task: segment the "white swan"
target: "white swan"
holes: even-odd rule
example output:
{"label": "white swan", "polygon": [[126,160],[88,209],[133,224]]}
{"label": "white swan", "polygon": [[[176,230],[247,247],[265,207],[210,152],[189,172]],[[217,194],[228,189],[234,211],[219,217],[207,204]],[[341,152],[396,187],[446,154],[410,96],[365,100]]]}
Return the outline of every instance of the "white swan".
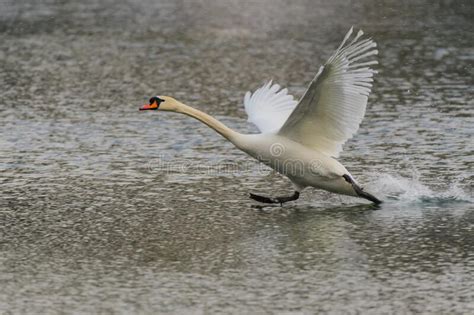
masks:
{"label": "white swan", "polygon": [[248,120],[259,128],[261,134],[242,134],[232,130],[214,118],[200,111],[190,107],[168,96],[156,96],[151,98],[148,104],[143,106],[139,110],[158,110],[178,112],[193,117],[211,127],[241,150],[289,178],[294,185],[295,191],[292,196],[271,198],[250,194],[251,199],[266,203],[282,203],[298,199],[301,190],[309,186],[340,194],[365,198],[377,204],[382,202],[361,188],[343,165],[336,160],[342,150],[342,145],[356,133],[364,116],[368,97],[372,87],[373,75],[377,72],[369,67],[378,63],[373,57],[378,53],[375,42],[371,39],[360,39],[364,32],[360,31],[349,41],[352,34],[351,28],[336,51],[320,69],[299,102],[278,85],[270,82],[256,90],[253,94],[247,92],[244,99],[245,110],[248,115]]}

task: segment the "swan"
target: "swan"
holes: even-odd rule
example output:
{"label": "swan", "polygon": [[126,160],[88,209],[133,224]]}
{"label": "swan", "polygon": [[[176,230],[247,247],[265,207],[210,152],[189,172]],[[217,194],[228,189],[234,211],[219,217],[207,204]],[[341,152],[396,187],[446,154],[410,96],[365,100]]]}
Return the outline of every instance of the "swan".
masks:
{"label": "swan", "polygon": [[372,87],[373,75],[377,72],[370,67],[378,63],[374,56],[378,54],[375,42],[370,38],[362,39],[362,29],[354,37],[352,26],[338,48],[319,70],[302,97],[298,102],[283,88],[271,81],[258,88],[254,93],[246,92],[244,99],[244,106],[250,122],[256,125],[261,134],[244,134],[234,131],[210,115],[184,104],[169,96],[154,96],[138,110],[153,110],[177,112],[193,117],[213,129],[239,149],[285,176],[293,183],[294,191],[291,196],[269,197],[250,193],[250,198],[259,202],[281,204],[298,199],[302,190],[307,187],[313,187],[334,193],[367,199],[375,204],[383,202],[364,190],[345,167],[337,159],[344,143],[356,133],[365,114],[368,97]]}

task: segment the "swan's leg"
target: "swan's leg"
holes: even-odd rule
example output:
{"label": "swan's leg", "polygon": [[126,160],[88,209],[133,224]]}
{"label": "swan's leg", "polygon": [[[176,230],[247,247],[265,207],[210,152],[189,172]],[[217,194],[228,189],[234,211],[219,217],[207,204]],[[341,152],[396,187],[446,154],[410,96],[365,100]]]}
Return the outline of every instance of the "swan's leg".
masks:
{"label": "swan's leg", "polygon": [[363,188],[359,187],[352,179],[349,175],[345,174],[343,177],[347,182],[351,184],[354,190],[359,197],[366,199],[373,202],[373,203],[377,205],[382,203],[382,201],[378,199],[374,196],[364,191]]}
{"label": "swan's leg", "polygon": [[297,200],[301,194],[297,191],[295,191],[293,195],[289,196],[284,196],[272,198],[258,195],[251,193],[250,194],[250,198],[256,201],[264,203],[270,203],[275,204],[273,203],[278,203],[281,205],[286,202],[291,201]]}

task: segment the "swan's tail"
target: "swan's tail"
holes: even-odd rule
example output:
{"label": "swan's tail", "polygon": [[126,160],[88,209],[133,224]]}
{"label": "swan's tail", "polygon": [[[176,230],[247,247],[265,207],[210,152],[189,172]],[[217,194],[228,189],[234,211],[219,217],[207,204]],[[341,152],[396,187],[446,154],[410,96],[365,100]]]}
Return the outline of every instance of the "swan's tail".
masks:
{"label": "swan's tail", "polygon": [[352,178],[348,175],[343,175],[343,177],[347,182],[351,184],[354,190],[359,197],[366,199],[374,203],[375,204],[380,204],[383,202],[377,198],[369,193],[364,191],[363,188],[359,187]]}

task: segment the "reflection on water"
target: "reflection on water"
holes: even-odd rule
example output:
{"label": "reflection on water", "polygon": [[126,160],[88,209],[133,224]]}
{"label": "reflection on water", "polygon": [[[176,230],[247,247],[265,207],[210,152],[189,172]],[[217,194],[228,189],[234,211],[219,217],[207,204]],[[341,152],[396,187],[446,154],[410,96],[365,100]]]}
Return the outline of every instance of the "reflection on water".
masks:
{"label": "reflection on water", "polygon": [[[0,118],[0,191],[0,312],[25,313],[81,312],[85,313],[282,312],[444,313],[469,313],[474,311],[472,289],[474,282],[472,191],[473,145],[472,60],[472,6],[469,1],[431,3],[388,1],[383,5],[367,0],[347,6],[347,2],[281,1],[132,1],[3,1],[0,5]],[[347,144],[341,160],[366,188],[387,201],[379,208],[351,198],[307,190],[300,201],[284,207],[257,207],[247,196],[248,192],[287,193],[289,182],[246,157],[201,124],[176,114],[138,113],[137,108],[153,94],[168,94],[214,115],[234,129],[249,133],[256,129],[244,123],[243,94],[271,77],[299,97],[321,63],[328,57],[351,25],[363,28],[380,46],[380,67],[367,115],[357,136]]]}

